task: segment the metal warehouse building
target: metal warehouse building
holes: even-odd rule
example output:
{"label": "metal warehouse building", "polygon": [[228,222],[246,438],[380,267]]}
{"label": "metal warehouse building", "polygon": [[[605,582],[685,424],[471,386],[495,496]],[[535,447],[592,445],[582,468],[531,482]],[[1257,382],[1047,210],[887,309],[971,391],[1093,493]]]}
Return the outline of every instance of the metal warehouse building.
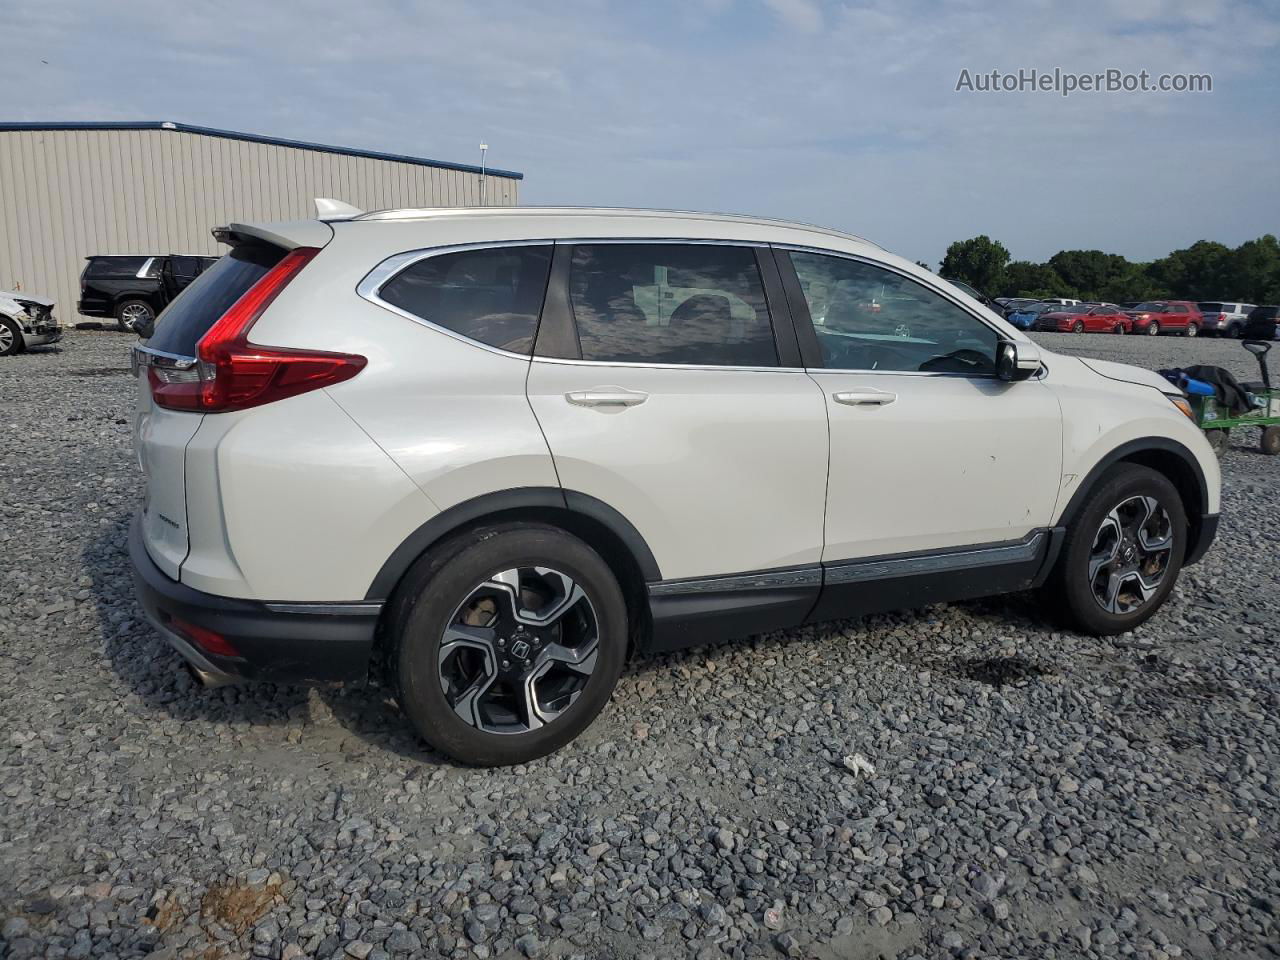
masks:
{"label": "metal warehouse building", "polygon": [[420,158],[279,139],[168,122],[145,123],[0,123],[0,287],[47,295],[57,300],[56,312],[65,324],[75,322],[80,273],[88,255],[187,253],[218,255],[226,250],[214,241],[209,230],[230,220],[284,220],[315,216],[314,197],[333,197],[367,210],[407,206],[516,205],[520,173]]}

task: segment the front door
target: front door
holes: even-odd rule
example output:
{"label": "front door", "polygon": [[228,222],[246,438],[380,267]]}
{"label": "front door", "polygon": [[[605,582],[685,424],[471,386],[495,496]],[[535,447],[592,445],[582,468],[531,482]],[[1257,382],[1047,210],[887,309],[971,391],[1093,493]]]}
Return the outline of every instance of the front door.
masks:
{"label": "front door", "polygon": [[803,307],[795,310],[803,341],[816,342],[817,361],[808,372],[821,388],[830,418],[831,454],[823,560],[827,565],[897,555],[917,555],[1018,542],[1050,524],[1061,480],[1061,414],[1056,395],[1038,379],[1012,384],[995,377],[996,328],[939,292],[905,275],[861,259],[796,251],[780,258],[784,272],[792,265],[791,289],[802,292]]}

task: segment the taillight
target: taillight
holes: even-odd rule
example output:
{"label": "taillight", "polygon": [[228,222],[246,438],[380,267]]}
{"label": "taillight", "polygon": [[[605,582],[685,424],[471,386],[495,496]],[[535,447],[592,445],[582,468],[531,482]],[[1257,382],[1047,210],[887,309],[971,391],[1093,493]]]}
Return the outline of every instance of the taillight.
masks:
{"label": "taillight", "polygon": [[197,364],[184,369],[167,366],[149,366],[148,375],[154,401],[161,407],[207,413],[234,411],[261,405],[354,378],[368,361],[360,355],[257,345],[247,339],[255,322],[291,280],[320,252],[315,248],[298,248],[287,254],[214,323],[197,344]]}

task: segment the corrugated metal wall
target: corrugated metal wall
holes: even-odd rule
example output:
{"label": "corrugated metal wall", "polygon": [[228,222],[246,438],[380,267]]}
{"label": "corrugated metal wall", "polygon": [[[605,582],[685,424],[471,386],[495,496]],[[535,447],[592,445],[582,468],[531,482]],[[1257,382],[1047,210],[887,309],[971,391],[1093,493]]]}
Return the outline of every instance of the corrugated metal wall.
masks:
{"label": "corrugated metal wall", "polygon": [[[0,131],[0,289],[20,289],[57,299],[56,313],[65,324],[76,323],[80,273],[89,254],[221,253],[227,250],[212,239],[210,229],[231,220],[285,220],[314,216],[314,197],[335,197],[367,210],[401,207],[477,205],[481,203],[479,174],[409,163],[317,151],[169,130]],[[489,174],[484,179],[486,205],[515,205],[518,180]]]}

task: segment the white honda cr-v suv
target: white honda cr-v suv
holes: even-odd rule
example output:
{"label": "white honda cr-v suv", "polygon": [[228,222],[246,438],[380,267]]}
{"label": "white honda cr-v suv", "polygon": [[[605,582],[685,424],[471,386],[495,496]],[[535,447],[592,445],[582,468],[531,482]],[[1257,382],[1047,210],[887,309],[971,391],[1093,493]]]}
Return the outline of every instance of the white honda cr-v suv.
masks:
{"label": "white honda cr-v suv", "polygon": [[148,488],[130,540],[139,596],[150,618],[207,684],[242,678],[317,683],[358,678],[379,663],[421,736],[458,760],[485,765],[525,761],[560,747],[584,729],[607,702],[629,651],[657,651],[884,610],[1038,587],[1079,629],[1109,635],[1148,619],[1213,539],[1219,507],[1219,465],[1176,390],[1151,371],[1050,354],[948,283],[862,239],[814,227],[722,215],[581,209],[398,210],[364,214],[327,202],[328,220],[229,225],[214,232],[231,250],[171,303],[134,357],[138,377],[137,448]]}

